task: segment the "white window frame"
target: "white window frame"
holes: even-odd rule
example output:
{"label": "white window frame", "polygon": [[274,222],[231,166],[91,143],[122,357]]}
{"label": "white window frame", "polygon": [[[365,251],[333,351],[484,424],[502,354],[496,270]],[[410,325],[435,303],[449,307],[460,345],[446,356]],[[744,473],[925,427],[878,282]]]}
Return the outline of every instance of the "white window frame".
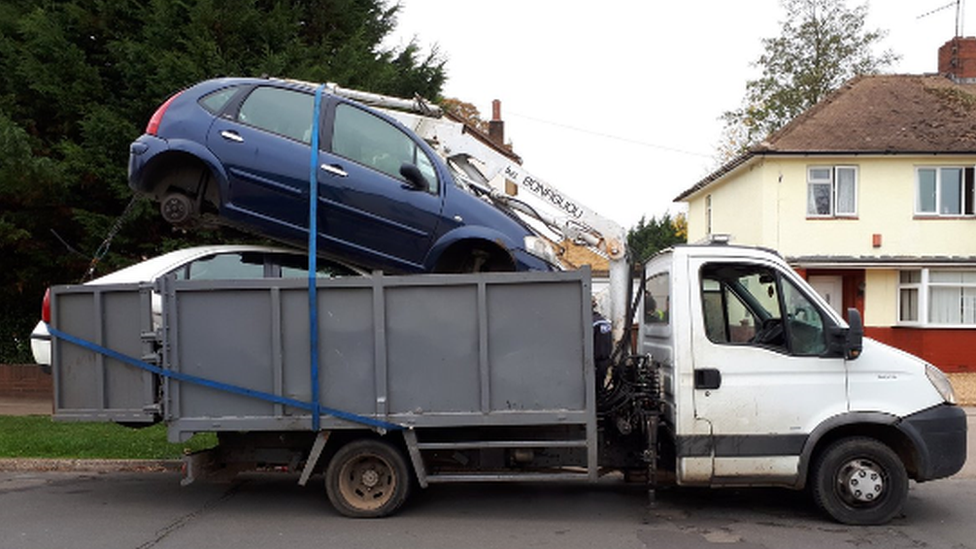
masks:
{"label": "white window frame", "polygon": [[[898,277],[896,305],[897,325],[906,326],[940,328],[976,328],[976,319],[971,323],[937,323],[930,320],[931,289],[936,288],[968,288],[976,291],[976,282],[932,282],[931,271],[944,272],[959,271],[974,272],[976,269],[928,268],[915,268],[898,270]],[[903,320],[901,316],[902,306],[902,290],[917,290],[917,298],[918,318],[914,320]],[[901,283],[901,273],[906,271],[919,271],[921,274],[919,282]]]}
{"label": "white window frame", "polygon": [[[914,191],[914,215],[922,217],[946,217],[953,218],[966,217],[970,218],[976,216],[976,197],[974,192],[966,193],[966,171],[976,172],[973,166],[961,165],[927,165],[923,166],[916,166],[915,170]],[[961,201],[959,213],[942,213],[942,172],[946,169],[957,169],[962,170],[961,185]],[[925,211],[921,209],[921,200],[920,175],[923,170],[930,170],[935,172],[935,211]]]}
{"label": "white window frame", "polygon": [[[807,200],[806,209],[807,217],[820,219],[835,218],[856,218],[858,209],[858,189],[859,171],[856,165],[812,165],[807,167]],[[854,176],[853,185],[852,209],[848,211],[838,211],[838,196],[839,178],[837,173],[841,170],[851,170]],[[830,199],[829,212],[825,214],[811,212],[810,196],[810,186],[830,184]],[[813,179],[813,170],[830,170],[830,179]]]}

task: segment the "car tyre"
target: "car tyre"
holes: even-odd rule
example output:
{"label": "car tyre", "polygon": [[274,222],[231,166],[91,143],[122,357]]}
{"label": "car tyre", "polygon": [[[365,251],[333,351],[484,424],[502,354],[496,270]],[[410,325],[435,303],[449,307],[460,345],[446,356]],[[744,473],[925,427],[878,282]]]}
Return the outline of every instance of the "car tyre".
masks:
{"label": "car tyre", "polygon": [[896,453],[886,445],[874,439],[863,437],[850,437],[833,442],[820,455],[814,466],[812,492],[815,502],[821,509],[838,522],[851,525],[877,525],[886,523],[900,513],[907,499],[908,479],[904,465]]}
{"label": "car tyre", "polygon": [[172,192],[164,196],[160,202],[160,212],[165,221],[176,226],[183,226],[188,224],[199,215],[196,205],[192,198],[182,193],[176,192]]}

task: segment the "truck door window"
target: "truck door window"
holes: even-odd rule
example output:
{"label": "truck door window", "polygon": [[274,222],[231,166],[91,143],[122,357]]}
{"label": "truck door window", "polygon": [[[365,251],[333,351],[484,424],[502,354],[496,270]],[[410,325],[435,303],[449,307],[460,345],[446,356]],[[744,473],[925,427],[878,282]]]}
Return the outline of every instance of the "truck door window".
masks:
{"label": "truck door window", "polygon": [[738,343],[785,348],[786,344],[781,318],[776,279],[770,270],[752,265],[712,264],[704,267],[702,271],[702,301],[707,337],[717,343]]}
{"label": "truck door window", "polygon": [[666,272],[652,276],[645,280],[644,305],[644,319],[645,323],[667,324],[669,320],[670,292],[670,274]]}
{"label": "truck door window", "polygon": [[784,279],[783,284],[784,301],[786,306],[788,323],[787,328],[791,352],[796,355],[815,356],[823,354],[826,350],[826,343],[824,335],[824,321],[821,312],[789,281]]}
{"label": "truck door window", "polygon": [[754,265],[728,264],[710,264],[703,267],[701,277],[702,306],[706,335],[714,343],[747,344],[776,349],[796,355],[817,356],[825,352],[824,321],[821,311],[792,283],[772,269]]}

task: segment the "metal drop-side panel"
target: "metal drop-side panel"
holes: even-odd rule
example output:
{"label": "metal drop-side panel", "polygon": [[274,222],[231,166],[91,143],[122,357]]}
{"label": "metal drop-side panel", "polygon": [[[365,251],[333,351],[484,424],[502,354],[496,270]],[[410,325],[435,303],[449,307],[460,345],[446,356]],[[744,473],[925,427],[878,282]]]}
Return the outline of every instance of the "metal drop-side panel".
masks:
{"label": "metal drop-side panel", "polygon": [[[119,361],[52,336],[52,372],[54,384],[54,418],[59,420],[116,421],[134,423],[150,423],[155,421],[154,407],[157,396],[155,376]],[[65,286],[52,288],[52,325],[62,332],[131,357],[142,358],[148,347],[141,334],[152,329],[149,311],[149,290],[140,291],[138,284],[115,285]]]}

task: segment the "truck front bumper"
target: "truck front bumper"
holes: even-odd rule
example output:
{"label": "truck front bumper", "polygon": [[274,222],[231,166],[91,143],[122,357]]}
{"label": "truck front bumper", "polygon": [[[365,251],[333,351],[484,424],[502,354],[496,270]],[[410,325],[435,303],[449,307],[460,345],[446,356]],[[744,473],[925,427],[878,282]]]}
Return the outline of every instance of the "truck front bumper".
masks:
{"label": "truck front bumper", "polygon": [[943,404],[906,417],[898,425],[899,429],[914,441],[918,454],[917,472],[915,480],[919,482],[948,477],[958,472],[964,466],[967,456],[967,420],[965,412],[962,408],[953,405]]}

